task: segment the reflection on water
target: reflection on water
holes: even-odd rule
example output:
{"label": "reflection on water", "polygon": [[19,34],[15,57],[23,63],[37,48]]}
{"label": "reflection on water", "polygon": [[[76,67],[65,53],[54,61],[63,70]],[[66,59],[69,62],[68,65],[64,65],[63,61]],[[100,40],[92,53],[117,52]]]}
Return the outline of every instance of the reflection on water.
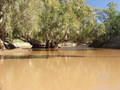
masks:
{"label": "reflection on water", "polygon": [[48,51],[42,50],[40,51],[36,50],[24,49],[26,50],[20,49],[14,49],[16,50],[4,51],[0,52],[0,90],[120,90],[120,77],[119,79],[120,73],[120,50],[99,49],[93,50],[51,50],[53,51],[46,50]]}
{"label": "reflection on water", "polygon": [[11,55],[6,55],[4,56],[3,54],[2,56],[0,56],[1,61],[2,60],[5,59],[3,60],[8,59],[45,59],[43,58],[47,59],[57,57],[64,57],[62,58],[66,57],[70,57],[72,58],[79,57],[83,57],[85,56],[81,56],[67,55],[54,55],[56,56],[52,55],[40,55],[42,56],[29,55],[23,56],[25,55],[21,56]]}

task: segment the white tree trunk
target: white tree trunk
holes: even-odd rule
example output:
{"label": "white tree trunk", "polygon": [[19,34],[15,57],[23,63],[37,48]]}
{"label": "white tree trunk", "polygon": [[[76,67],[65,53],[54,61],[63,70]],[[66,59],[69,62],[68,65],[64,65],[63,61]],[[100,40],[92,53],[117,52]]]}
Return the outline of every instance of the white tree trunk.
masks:
{"label": "white tree trunk", "polygon": [[0,49],[4,50],[5,48],[5,46],[2,40],[0,38]]}

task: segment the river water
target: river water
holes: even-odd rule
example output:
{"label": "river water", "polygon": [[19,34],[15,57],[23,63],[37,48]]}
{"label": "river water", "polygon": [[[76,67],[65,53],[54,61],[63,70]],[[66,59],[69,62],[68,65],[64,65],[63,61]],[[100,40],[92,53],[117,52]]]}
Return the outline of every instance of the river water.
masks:
{"label": "river water", "polygon": [[73,48],[69,49],[65,48],[67,49],[49,50],[41,50],[21,49],[20,49],[0,51],[0,90],[120,90],[120,50],[110,49],[83,49]]}

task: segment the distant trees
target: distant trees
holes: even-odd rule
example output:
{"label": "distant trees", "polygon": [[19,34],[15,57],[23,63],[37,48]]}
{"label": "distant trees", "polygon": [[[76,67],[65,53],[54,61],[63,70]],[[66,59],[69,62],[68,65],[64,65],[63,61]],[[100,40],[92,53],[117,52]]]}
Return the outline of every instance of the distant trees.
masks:
{"label": "distant trees", "polygon": [[[109,8],[105,9],[100,10],[102,9],[97,9],[97,17],[100,22],[99,26],[100,25],[103,25],[103,27],[101,31],[100,32],[104,31],[103,32],[102,34],[97,36],[98,37],[94,39],[96,40],[92,42],[96,45],[93,46],[101,47],[113,40],[115,40],[115,38],[118,38],[116,40],[118,40],[120,33],[120,13],[118,10],[117,12],[117,7],[116,3],[112,2],[108,3],[108,7]],[[99,27],[98,30],[100,29]],[[96,42],[98,43],[95,43]]]}
{"label": "distant trees", "polygon": [[120,20],[119,16],[120,18],[120,13],[118,10],[117,12],[116,6],[118,6],[114,3],[112,2],[108,4],[108,9],[106,9],[105,8],[104,13],[107,15],[105,21],[104,19],[104,23],[106,27],[106,32],[108,35],[109,37],[110,35],[110,38],[120,34],[120,29],[119,31],[120,27],[119,23],[120,24],[119,22]]}

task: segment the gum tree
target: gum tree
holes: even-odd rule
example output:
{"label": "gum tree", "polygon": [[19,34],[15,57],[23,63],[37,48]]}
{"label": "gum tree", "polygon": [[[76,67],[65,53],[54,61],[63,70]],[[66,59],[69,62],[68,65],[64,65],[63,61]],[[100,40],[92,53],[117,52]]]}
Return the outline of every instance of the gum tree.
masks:
{"label": "gum tree", "polygon": [[[9,20],[6,18],[10,16],[7,16],[7,14],[9,11],[9,7],[14,4],[15,0],[0,0],[0,42],[2,42],[2,45],[1,44],[0,46],[2,46],[1,49],[3,46],[3,48],[7,47],[5,48],[15,48],[15,47],[11,42],[10,38],[8,34],[9,34],[7,28],[8,28],[7,25],[9,22],[6,22]],[[6,46],[4,46],[4,45],[5,45]]]}

